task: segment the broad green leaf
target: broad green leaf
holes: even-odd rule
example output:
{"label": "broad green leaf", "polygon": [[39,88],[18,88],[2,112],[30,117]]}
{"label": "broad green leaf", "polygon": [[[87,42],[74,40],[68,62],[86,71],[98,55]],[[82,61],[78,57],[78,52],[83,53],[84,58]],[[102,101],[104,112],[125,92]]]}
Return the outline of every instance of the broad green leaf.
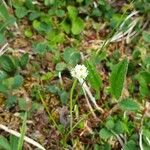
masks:
{"label": "broad green leaf", "polygon": [[94,90],[95,89],[96,91],[100,91],[100,89],[102,85],[102,81],[100,75],[93,64],[92,63],[87,61],[86,64],[88,71],[88,78],[87,79],[90,83],[90,84]]}
{"label": "broad green leaf", "polygon": [[15,136],[11,135],[10,136],[9,140],[10,138],[10,142],[11,150],[16,150],[18,146],[18,142],[19,138]]}
{"label": "broad green leaf", "polygon": [[67,8],[69,17],[73,22],[74,18],[75,20],[78,14],[78,11],[76,7],[72,6],[68,6]]}
{"label": "broad green leaf", "polygon": [[39,53],[37,54],[44,55],[46,53],[47,49],[47,42],[41,42],[34,44],[33,47],[34,52]]}
{"label": "broad green leaf", "polygon": [[113,119],[109,119],[106,123],[106,127],[109,129],[113,129],[115,125],[114,120]]}
{"label": "broad green leaf", "polygon": [[23,77],[20,75],[16,75],[13,79],[12,89],[16,89],[20,87],[21,85],[22,87],[23,81]]}
{"label": "broad green leaf", "polygon": [[26,111],[28,108],[27,101],[25,99],[21,98],[19,98],[18,101],[18,105],[20,110]]}
{"label": "broad green leaf", "polygon": [[138,149],[136,145],[137,145],[135,141],[131,140],[129,141],[127,141],[127,144],[126,142],[123,148],[123,150],[137,150]]}
{"label": "broad green leaf", "polygon": [[60,95],[60,99],[62,103],[63,104],[67,104],[68,99],[69,95],[66,91],[61,91]]}
{"label": "broad green leaf", "polygon": [[79,17],[78,17],[72,21],[72,24],[71,31],[74,35],[78,35],[79,34],[83,31],[84,27],[84,21]]}
{"label": "broad green leaf", "polygon": [[121,106],[121,109],[125,110],[136,111],[140,109],[139,104],[132,99],[126,98],[128,99],[124,99],[120,102],[119,103],[120,108]]}
{"label": "broad green leaf", "polygon": [[117,134],[124,133],[128,133],[128,128],[127,124],[126,124],[123,122],[119,120],[115,122],[115,126],[114,129]]}
{"label": "broad green leaf", "polygon": [[81,3],[85,0],[75,0],[79,3]]}
{"label": "broad green leaf", "polygon": [[54,45],[58,43],[61,44],[59,43],[63,43],[65,38],[64,37],[64,33],[62,32],[57,32],[53,31],[48,34],[48,39],[49,39],[51,44]]}
{"label": "broad green leaf", "polygon": [[47,72],[46,74],[42,75],[41,80],[49,81],[48,80],[50,81],[54,76],[55,75],[51,72]]}
{"label": "broad green leaf", "polygon": [[139,81],[140,87],[140,92],[142,96],[150,96],[150,90],[149,86],[150,82],[150,73],[148,72],[140,72],[137,76],[137,80]]}
{"label": "broad green leaf", "polygon": [[56,16],[61,17],[61,18],[65,16],[65,11],[61,9],[57,9],[59,10],[55,10],[55,12]]}
{"label": "broad green leaf", "polygon": [[66,18],[65,20],[62,21],[61,26],[66,33],[69,34],[71,29],[71,26],[69,22],[68,23]]}
{"label": "broad green leaf", "polygon": [[3,34],[4,33],[0,33],[0,45],[4,43],[6,39],[5,38]]}
{"label": "broad green leaf", "polygon": [[1,135],[0,136],[0,149],[5,150],[11,150],[11,147],[7,139]]}
{"label": "broad green leaf", "polygon": [[0,82],[5,79],[6,79],[7,75],[8,74],[4,71],[0,70]]}
{"label": "broad green leaf", "polygon": [[12,57],[3,55],[3,56],[0,57],[0,63],[1,61],[0,67],[7,72],[15,72],[16,68],[17,70],[16,66],[15,61]]}
{"label": "broad green leaf", "polygon": [[57,64],[56,67],[57,72],[58,71],[62,71],[66,68],[66,64],[63,62],[61,62]]}
{"label": "broad green leaf", "polygon": [[19,63],[20,63],[21,68],[25,68],[25,67],[27,64],[29,60],[29,55],[30,54],[27,53],[23,54],[23,55],[20,59]]}
{"label": "broad green leaf", "polygon": [[18,18],[22,18],[28,14],[28,10],[24,7],[18,7],[17,9],[16,7],[15,13]]}
{"label": "broad green leaf", "polygon": [[2,81],[2,83],[0,87],[3,86],[3,88],[5,88],[9,90],[16,89],[20,87],[23,83],[23,77],[20,75],[16,75],[16,76],[8,78]]}
{"label": "broad green leaf", "polygon": [[129,60],[125,59],[123,60],[114,66],[113,67],[110,78],[111,88],[111,92],[113,96],[117,99],[121,96],[122,92],[123,86],[127,72],[128,66],[128,61]]}
{"label": "broad green leaf", "polygon": [[26,29],[24,32],[24,35],[29,38],[31,38],[33,35],[32,31],[30,29]]}
{"label": "broad green leaf", "polygon": [[66,62],[67,63],[68,63],[75,66],[80,60],[81,57],[79,52],[73,48],[66,48],[64,52],[63,57]]}
{"label": "broad green leaf", "polygon": [[17,102],[17,97],[15,96],[12,96],[8,97],[8,98],[5,103],[7,109],[8,109],[14,106]]}
{"label": "broad green leaf", "polygon": [[6,8],[3,4],[2,2],[0,5],[0,16],[2,16],[6,21],[9,17],[9,14]]}
{"label": "broad green leaf", "polygon": [[145,31],[143,33],[143,37],[144,41],[150,43],[150,33],[149,33]]}
{"label": "broad green leaf", "polygon": [[50,85],[48,86],[47,87],[47,91],[53,93],[53,94],[57,94],[61,91],[60,90],[57,86]]}
{"label": "broad green leaf", "polygon": [[99,133],[100,137],[105,140],[109,139],[112,135],[113,137],[113,135],[110,131],[105,128],[102,128]]}

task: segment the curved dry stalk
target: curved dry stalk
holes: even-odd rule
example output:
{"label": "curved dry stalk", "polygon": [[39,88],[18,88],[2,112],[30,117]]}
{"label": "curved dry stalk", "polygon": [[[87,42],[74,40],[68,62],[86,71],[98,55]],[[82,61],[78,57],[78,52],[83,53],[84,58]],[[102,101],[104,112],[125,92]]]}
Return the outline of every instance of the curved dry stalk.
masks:
{"label": "curved dry stalk", "polygon": [[93,109],[90,103],[89,102],[86,92],[84,88],[82,88],[85,96],[85,98],[87,102],[87,104],[91,112],[95,119],[96,118],[97,118],[96,114],[95,114]]}
{"label": "curved dry stalk", "polygon": [[[31,144],[36,147],[42,150],[46,150],[42,145],[30,138],[26,136],[24,136],[24,141],[26,141],[26,142]],[[17,137],[21,137],[21,134],[18,132],[14,130],[10,129],[7,127],[1,124],[0,125],[0,129],[1,129]]]}
{"label": "curved dry stalk", "polygon": [[5,49],[8,45],[8,43],[6,43],[0,50],[0,56],[4,54],[6,50]]}
{"label": "curved dry stalk", "polygon": [[89,88],[85,82],[82,84],[82,88],[85,90],[91,101],[94,105],[96,109],[100,111],[102,113],[104,113],[104,110],[100,107],[97,105],[96,101],[91,92]]}

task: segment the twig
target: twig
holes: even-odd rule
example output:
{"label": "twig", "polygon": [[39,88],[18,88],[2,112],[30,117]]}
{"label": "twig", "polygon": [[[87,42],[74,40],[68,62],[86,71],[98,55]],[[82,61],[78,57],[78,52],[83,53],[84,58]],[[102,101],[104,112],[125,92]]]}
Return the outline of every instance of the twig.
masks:
{"label": "twig", "polygon": [[142,136],[143,132],[141,128],[141,131],[139,133],[139,145],[141,150],[144,150],[142,142]]}
{"label": "twig", "polygon": [[[29,143],[42,150],[46,150],[42,145],[30,138],[26,136],[24,136],[24,140],[28,143]],[[1,124],[0,125],[0,129],[1,129],[15,136],[20,138],[21,136],[22,135],[18,132],[14,130],[10,129],[7,127]]]}
{"label": "twig", "polygon": [[6,50],[5,49],[8,45],[8,43],[6,43],[0,50],[0,56],[3,55]]}

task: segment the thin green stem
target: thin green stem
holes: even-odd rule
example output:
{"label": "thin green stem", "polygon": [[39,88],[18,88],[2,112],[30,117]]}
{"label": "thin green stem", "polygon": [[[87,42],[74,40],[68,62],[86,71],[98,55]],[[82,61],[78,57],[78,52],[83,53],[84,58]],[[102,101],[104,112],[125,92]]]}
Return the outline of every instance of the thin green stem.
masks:
{"label": "thin green stem", "polygon": [[49,117],[49,118],[53,123],[56,127],[58,130],[59,128],[56,122],[50,112],[48,107],[47,106],[47,105],[44,100],[39,90],[38,89],[38,93],[41,101]]}
{"label": "thin green stem", "polygon": [[72,133],[73,119],[73,112],[72,114],[73,106],[73,98],[74,90],[76,86],[77,82],[77,78],[76,80],[74,80],[71,90],[70,95],[70,132]]}

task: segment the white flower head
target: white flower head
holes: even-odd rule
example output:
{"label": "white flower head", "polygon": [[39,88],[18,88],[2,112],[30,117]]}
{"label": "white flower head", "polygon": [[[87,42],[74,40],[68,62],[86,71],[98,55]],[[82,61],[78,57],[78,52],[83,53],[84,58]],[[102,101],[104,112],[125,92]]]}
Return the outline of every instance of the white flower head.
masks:
{"label": "white flower head", "polygon": [[81,79],[85,80],[86,76],[87,78],[88,72],[88,71],[86,67],[84,66],[86,65],[78,65],[78,63],[75,67],[75,68],[72,69],[71,72],[72,77],[74,77],[78,79],[79,80],[83,80]]}

